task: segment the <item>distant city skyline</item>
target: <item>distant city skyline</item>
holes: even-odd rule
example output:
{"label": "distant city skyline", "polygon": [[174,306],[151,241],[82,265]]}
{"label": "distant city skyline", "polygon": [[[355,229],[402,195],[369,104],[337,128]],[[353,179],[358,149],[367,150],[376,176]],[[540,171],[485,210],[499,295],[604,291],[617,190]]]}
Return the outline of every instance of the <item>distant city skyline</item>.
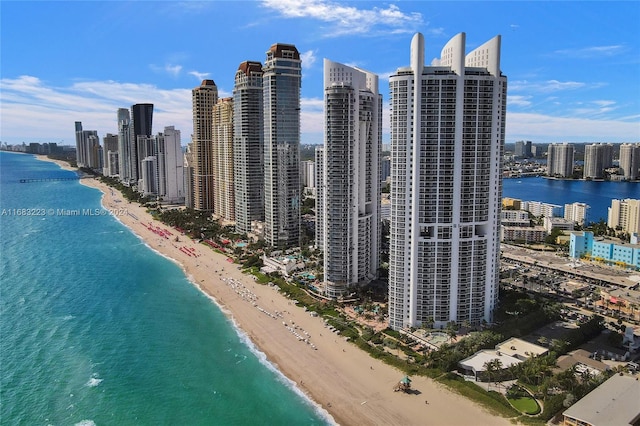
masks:
{"label": "distant city skyline", "polygon": [[[0,96],[0,141],[6,143],[53,142],[65,145],[74,145],[74,133],[68,122],[79,121],[102,136],[118,131],[112,112],[139,103],[154,103],[154,134],[171,124],[182,131],[182,143],[186,146],[192,133],[191,89],[206,78],[215,80],[222,98],[231,96],[238,64],[246,60],[262,61],[267,47],[275,43],[292,43],[299,48],[302,60],[301,117],[301,144],[322,144],[323,123],[322,58],[327,58],[370,70],[380,76],[380,91],[383,95],[383,143],[389,143],[389,114],[388,77],[405,61],[403,49],[416,31],[425,34],[426,63],[439,55],[439,47],[459,31],[469,33],[468,52],[496,34],[502,34],[503,70],[509,79],[506,126],[506,143],[530,139],[534,144],[572,142],[640,142],[640,38],[636,20],[640,13],[640,2],[408,2],[266,0],[238,2],[12,2],[2,2],[1,22],[2,74]],[[133,31],[127,16],[143,17],[141,23],[163,22],[170,31],[155,31],[140,51],[130,45]],[[42,48],[42,34],[46,32],[47,48]]]}

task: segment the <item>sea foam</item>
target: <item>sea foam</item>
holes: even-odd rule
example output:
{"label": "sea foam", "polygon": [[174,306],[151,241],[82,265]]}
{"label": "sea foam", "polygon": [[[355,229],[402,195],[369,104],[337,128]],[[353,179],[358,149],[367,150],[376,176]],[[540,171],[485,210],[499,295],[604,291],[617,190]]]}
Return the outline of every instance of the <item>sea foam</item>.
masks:
{"label": "sea foam", "polygon": [[94,373],[85,385],[85,386],[90,387],[97,387],[103,380],[104,379],[100,379],[97,374]]}

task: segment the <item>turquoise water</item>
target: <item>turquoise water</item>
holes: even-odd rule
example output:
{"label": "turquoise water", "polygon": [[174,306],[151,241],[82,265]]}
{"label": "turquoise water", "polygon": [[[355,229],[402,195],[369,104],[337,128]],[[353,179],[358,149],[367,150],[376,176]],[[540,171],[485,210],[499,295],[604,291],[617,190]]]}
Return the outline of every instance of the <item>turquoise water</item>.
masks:
{"label": "turquoise water", "polygon": [[178,266],[150,249],[111,216],[95,215],[63,216],[58,209],[99,209],[100,192],[73,181],[18,183],[20,178],[74,176],[51,163],[37,161],[33,156],[0,152],[0,390],[0,424],[5,425],[311,425],[331,424],[331,420],[270,365],[245,336],[236,329],[215,304],[192,285]]}

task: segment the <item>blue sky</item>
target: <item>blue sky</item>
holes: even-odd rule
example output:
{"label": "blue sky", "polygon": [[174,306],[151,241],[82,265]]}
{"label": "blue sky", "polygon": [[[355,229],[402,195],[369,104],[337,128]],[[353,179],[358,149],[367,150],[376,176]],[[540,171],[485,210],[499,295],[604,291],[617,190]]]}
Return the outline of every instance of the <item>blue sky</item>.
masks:
{"label": "blue sky", "polygon": [[85,129],[97,130],[100,136],[117,132],[116,109],[150,101],[155,104],[154,134],[171,124],[182,131],[182,145],[188,144],[192,130],[191,91],[204,77],[215,80],[221,96],[231,96],[236,68],[244,60],[264,61],[266,50],[275,42],[295,44],[303,57],[301,115],[302,143],[322,143],[323,133],[323,57],[378,73],[385,106],[384,141],[388,142],[388,76],[409,62],[410,39],[416,31],[425,35],[427,63],[436,58],[447,41],[459,32],[465,32],[468,52],[498,34],[502,35],[502,72],[508,76],[507,143],[525,139],[538,143],[565,142],[640,142],[640,2],[500,1],[496,2],[269,0],[255,1],[176,2],[172,1],[73,1],[69,2],[1,1],[0,142],[53,142],[74,145],[74,121],[82,121]]}

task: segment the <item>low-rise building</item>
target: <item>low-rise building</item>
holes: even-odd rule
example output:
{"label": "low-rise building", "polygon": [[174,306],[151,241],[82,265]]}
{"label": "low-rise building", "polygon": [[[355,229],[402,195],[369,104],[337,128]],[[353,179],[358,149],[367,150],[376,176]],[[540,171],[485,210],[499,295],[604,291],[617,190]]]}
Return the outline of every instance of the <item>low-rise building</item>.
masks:
{"label": "low-rise building", "polygon": [[506,197],[502,199],[502,204],[503,208],[508,209],[520,210],[521,209],[522,201],[518,199]]}
{"label": "low-rise building", "polygon": [[548,234],[544,228],[539,226],[533,227],[523,227],[501,226],[501,241],[523,241],[527,243],[543,242]]}
{"label": "low-rise building", "polygon": [[569,231],[573,231],[575,228],[576,222],[572,220],[567,219],[558,217],[549,217],[545,216],[543,220],[543,225],[545,229],[550,234],[553,228],[557,229]]}
{"label": "low-rise building", "polygon": [[528,212],[523,210],[502,210],[501,215],[501,224],[505,226],[525,227],[529,227],[531,225]]}
{"label": "low-rise building", "polygon": [[546,217],[558,217],[562,216],[562,206],[553,204],[545,203],[538,201],[526,201],[522,203],[522,209],[527,211],[537,217],[543,216]]}
{"label": "low-rise building", "polygon": [[556,364],[559,371],[564,371],[575,367],[577,373],[581,373],[585,371],[589,372],[591,376],[595,376],[610,369],[608,365],[602,362],[592,358],[593,354],[583,349],[578,349],[568,354],[559,357]]}
{"label": "low-rise building", "polygon": [[582,232],[572,232],[571,235],[569,253],[570,257],[575,258],[585,257],[593,260],[607,263],[611,265],[627,268],[634,268],[640,270],[640,245],[637,238],[632,238],[632,243],[624,243],[599,237],[595,238],[593,233],[588,231]]}
{"label": "low-rise building", "polygon": [[482,350],[463,360],[458,363],[459,368],[464,374],[474,376],[476,381],[492,380],[486,373],[488,363],[498,360],[500,369],[504,370],[514,365],[518,364],[531,357],[543,355],[547,353],[548,349],[521,339],[515,338],[511,338],[499,344],[493,349]]}
{"label": "low-rise building", "polygon": [[290,276],[292,272],[297,271],[295,270],[303,269],[305,265],[303,261],[299,261],[293,256],[287,256],[269,257],[265,254],[263,257],[263,267],[261,268],[261,272],[268,273],[278,272],[286,277]]}
{"label": "low-rise building", "polygon": [[615,374],[569,408],[563,414],[563,426],[637,425],[640,421],[640,382],[637,377],[621,374]]}

